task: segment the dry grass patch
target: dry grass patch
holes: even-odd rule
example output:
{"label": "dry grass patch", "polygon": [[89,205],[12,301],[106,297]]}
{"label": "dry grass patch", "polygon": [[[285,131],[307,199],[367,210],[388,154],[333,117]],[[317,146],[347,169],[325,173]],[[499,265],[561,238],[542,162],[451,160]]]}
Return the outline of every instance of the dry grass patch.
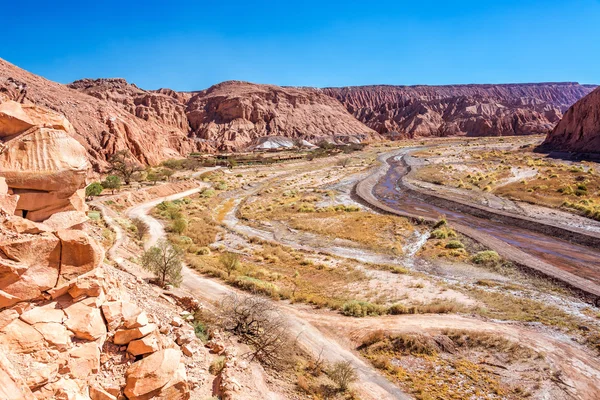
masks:
{"label": "dry grass patch", "polygon": [[461,399],[465,398],[492,399],[522,399],[535,390],[535,381],[531,379],[532,375],[538,380],[546,375],[544,358],[530,349],[490,333],[453,330],[434,335],[424,333],[411,333],[395,334],[378,331],[373,332],[365,337],[359,350],[373,365],[399,384],[401,388],[419,399]]}

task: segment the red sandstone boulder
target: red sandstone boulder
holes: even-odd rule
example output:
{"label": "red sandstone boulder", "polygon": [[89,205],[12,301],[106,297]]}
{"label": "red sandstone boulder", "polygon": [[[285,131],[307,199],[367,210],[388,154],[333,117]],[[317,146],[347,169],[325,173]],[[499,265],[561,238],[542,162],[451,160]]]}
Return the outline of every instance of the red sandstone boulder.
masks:
{"label": "red sandstone boulder", "polygon": [[94,307],[90,307],[80,303],[75,303],[64,309],[68,317],[65,324],[68,329],[74,333],[76,338],[88,340],[94,340],[103,338],[107,332],[106,326],[99,309]]}
{"label": "red sandstone boulder", "polygon": [[7,400],[35,400],[35,397],[23,379],[13,367],[9,360],[6,357],[3,352],[0,352],[0,399]]}
{"label": "red sandstone boulder", "polygon": [[61,251],[61,266],[58,284],[64,283],[95,268],[102,262],[104,255],[103,251],[98,244],[83,231],[73,230],[61,230],[55,233],[60,240],[62,246]]}
{"label": "red sandstone boulder", "polygon": [[4,254],[0,256],[0,308],[4,308],[24,300],[30,300],[40,297],[42,292],[55,286],[59,274],[61,248],[59,240],[54,235],[46,233],[38,235],[23,235],[17,238],[4,235],[0,232],[0,251]]}
{"label": "red sandstone boulder", "polygon": [[185,371],[185,367],[180,363],[181,355],[180,351],[173,349],[165,349],[157,352],[131,365],[126,372],[126,386],[123,393],[131,400],[154,399],[189,399],[189,390],[185,381],[186,377]]}
{"label": "red sandstone boulder", "polygon": [[9,350],[16,353],[29,353],[37,351],[44,346],[44,340],[42,335],[38,331],[28,324],[16,318],[16,320],[4,327],[0,332],[0,342]]}

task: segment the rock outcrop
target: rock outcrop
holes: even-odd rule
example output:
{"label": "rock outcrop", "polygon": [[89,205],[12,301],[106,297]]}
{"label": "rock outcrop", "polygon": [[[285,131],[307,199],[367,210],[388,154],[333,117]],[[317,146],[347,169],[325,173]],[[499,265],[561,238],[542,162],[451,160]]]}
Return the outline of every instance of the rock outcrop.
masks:
{"label": "rock outcrop", "polygon": [[593,86],[587,86],[574,83],[543,83],[539,84],[479,85],[431,86],[371,86],[322,89],[325,93],[341,101],[356,118],[379,133],[401,138],[462,135],[475,136],[492,136],[538,134],[549,132],[561,118],[563,112],[572,104],[593,90]]}
{"label": "rock outcrop", "polygon": [[362,141],[377,138],[376,133],[358,121],[336,100],[316,89],[280,87],[272,85],[262,85],[236,81],[227,81],[193,95],[187,104],[186,111],[194,136],[218,149],[229,150],[249,146],[255,139],[266,136],[282,136],[310,141],[318,141],[323,137],[332,136],[357,137]]}
{"label": "rock outcrop", "polygon": [[[96,170],[106,167],[108,158],[118,150],[128,150],[143,164],[156,164],[165,159],[184,156],[199,148],[194,141],[188,137],[189,129],[183,107],[177,99],[167,93],[143,91],[120,80],[102,80],[96,85],[90,80],[79,81],[73,84],[74,88],[50,81],[30,73],[0,59],[0,103],[10,100],[27,104],[34,104],[51,109],[68,119],[73,125],[73,129],[70,133],[86,150],[90,161]],[[102,86],[102,90],[93,87]]]}
{"label": "rock outcrop", "polygon": [[[186,399],[190,397],[182,351],[174,341],[162,335],[146,313],[130,302],[117,281],[106,275],[102,264],[104,253],[86,229],[85,203],[69,200],[79,195],[90,167],[84,147],[73,138],[71,124],[60,115],[39,107],[8,101],[0,104],[0,398],[15,400],[77,399],[86,400],[122,398],[124,390],[131,399]],[[122,368],[112,372],[115,364]]]}
{"label": "rock outcrop", "polygon": [[[48,125],[39,130],[37,136],[51,136],[63,131],[74,138],[85,148],[88,159],[96,171],[104,170],[110,156],[120,150],[128,150],[140,163],[154,165],[166,159],[184,157],[193,151],[245,150],[268,137],[291,138],[294,142],[309,141],[312,145],[324,140],[339,143],[353,143],[379,139],[381,134],[398,137],[469,135],[474,136],[546,133],[552,129],[569,106],[591,91],[593,87],[569,83],[543,84],[430,86],[373,86],[319,89],[282,87],[235,81],[224,82],[199,92],[177,92],[170,89],[144,90],[121,79],[83,79],[68,85],[61,85],[30,73],[0,59],[0,114],[5,116],[0,126],[8,137],[37,124],[34,105],[52,109],[57,117],[52,121],[42,115]],[[7,103],[8,99],[32,109],[25,114],[15,114],[14,103]],[[67,118],[73,125],[65,125]]]}
{"label": "rock outcrop", "polygon": [[577,102],[567,111],[562,119],[551,133],[549,133],[544,143],[545,146],[556,150],[589,153],[600,153],[600,87],[588,95]]}

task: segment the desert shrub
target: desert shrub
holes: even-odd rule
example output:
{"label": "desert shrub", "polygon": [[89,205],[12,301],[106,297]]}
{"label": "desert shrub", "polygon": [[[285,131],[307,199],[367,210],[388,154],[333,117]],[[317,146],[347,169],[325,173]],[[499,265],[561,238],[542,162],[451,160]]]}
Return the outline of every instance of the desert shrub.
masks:
{"label": "desert shrub", "polygon": [[346,391],[351,383],[355,382],[357,378],[356,370],[352,366],[351,361],[340,361],[335,363],[327,372],[327,374],[332,381],[337,384],[341,391]]}
{"label": "desert shrub", "polygon": [[239,258],[239,254],[231,252],[226,252],[221,255],[219,259],[220,263],[228,273],[228,276],[238,268],[240,263]]}
{"label": "desert shrub", "polygon": [[225,367],[225,363],[226,361],[224,356],[220,356],[213,360],[209,367],[209,371],[212,375],[216,375],[220,374]]}
{"label": "desert shrub", "polygon": [[436,223],[433,227],[434,229],[439,228],[445,225],[447,225],[447,221],[445,217],[443,217],[438,221]]}
{"label": "desert shrub", "polygon": [[434,239],[446,239],[448,236],[446,230],[442,229],[436,229],[431,233],[430,237]]}
{"label": "desert shrub", "polygon": [[170,231],[175,232],[173,233],[181,234],[187,230],[188,224],[186,220],[182,218],[178,218],[174,220],[173,220],[170,226]]}
{"label": "desert shrub", "polygon": [[342,314],[347,316],[358,317],[373,316],[385,314],[387,310],[383,306],[363,301],[352,300],[347,302],[343,304],[342,309]]}
{"label": "desert shrub", "polygon": [[283,367],[290,364],[293,346],[289,337],[287,320],[275,306],[268,300],[254,296],[240,296],[233,294],[224,298],[219,307],[219,323],[223,330],[236,335],[240,341],[251,347],[250,360],[257,360],[269,367]]}
{"label": "desert shrub", "polygon": [[314,205],[307,203],[303,203],[299,206],[298,211],[298,212],[309,213],[315,212],[316,211]]}
{"label": "desert shrub", "polygon": [[210,198],[214,196],[215,195],[215,191],[213,189],[209,189],[207,188],[200,192],[200,197],[205,198]]}
{"label": "desert shrub", "polygon": [[484,250],[486,251],[481,251],[475,254],[472,258],[472,262],[476,264],[487,265],[492,265],[496,264],[500,261],[500,257],[497,252],[490,250]]}
{"label": "desert shrub", "polygon": [[446,248],[451,249],[460,249],[464,248],[464,244],[457,240],[450,240],[445,246]]}
{"label": "desert shrub", "polygon": [[366,347],[370,346],[375,343],[383,341],[387,336],[385,332],[380,329],[375,331],[371,332],[362,339],[361,347]]}
{"label": "desert shrub", "polygon": [[255,278],[247,276],[238,276],[232,283],[237,287],[255,294],[261,294],[266,295],[273,298],[279,298],[279,289],[274,283],[268,282]]}
{"label": "desert shrub", "polygon": [[433,355],[438,352],[439,348],[435,341],[429,335],[415,334],[402,334],[392,337],[391,340],[393,350],[399,353],[422,355]]}
{"label": "desert shrub", "polygon": [[200,339],[204,343],[208,341],[208,331],[207,327],[204,323],[200,321],[196,321],[194,324],[194,328],[195,336]]}
{"label": "desert shrub", "polygon": [[415,313],[415,308],[413,307],[408,307],[404,305],[397,303],[388,307],[388,313],[394,315],[411,314]]}
{"label": "desert shrub", "polygon": [[197,255],[210,255],[211,253],[210,248],[206,247],[201,247],[197,249],[196,252]]}

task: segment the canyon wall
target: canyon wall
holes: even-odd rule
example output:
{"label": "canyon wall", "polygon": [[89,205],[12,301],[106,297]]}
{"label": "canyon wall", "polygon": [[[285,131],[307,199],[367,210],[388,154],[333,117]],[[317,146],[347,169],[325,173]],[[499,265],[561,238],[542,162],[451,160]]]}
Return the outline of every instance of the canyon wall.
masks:
{"label": "canyon wall", "polygon": [[55,111],[64,116],[72,123],[74,129],[70,134],[83,145],[88,154],[88,158],[97,171],[106,166],[106,160],[118,150],[128,150],[143,164],[155,164],[167,158],[179,157],[197,148],[195,142],[189,138],[184,116],[176,114],[182,110],[178,102],[170,96],[159,93],[149,94],[145,99],[142,95],[130,100],[131,94],[120,88],[114,88],[114,98],[119,101],[107,101],[30,73],[0,59],[0,102],[9,100],[42,106]]}
{"label": "canyon wall", "polygon": [[235,81],[224,82],[199,92],[178,92],[170,89],[144,90],[121,79],[85,79],[64,85],[39,77],[0,59],[0,104],[9,101],[48,108],[69,120],[72,125],[67,132],[85,148],[88,159],[96,171],[105,170],[111,155],[120,150],[128,150],[142,165],[157,164],[166,159],[184,157],[194,151],[241,151],[269,136],[291,138],[295,141],[305,140],[313,144],[325,140],[340,143],[380,140],[381,134],[395,138],[462,135],[483,136],[538,134],[549,132],[561,118],[564,111],[572,104],[591,91],[594,87],[570,83],[495,85],[421,86],[371,86],[321,89],[283,87]]}
{"label": "canyon wall", "polygon": [[227,81],[197,93],[187,102],[187,114],[193,135],[219,149],[235,149],[246,146],[258,138],[266,136],[283,136],[317,142],[325,137],[343,138],[348,141],[379,139],[379,135],[354,118],[338,101],[324,94],[320,90],[300,88],[285,88],[272,85],[263,85],[234,81]]}
{"label": "canyon wall", "polygon": [[564,115],[562,119],[555,128],[546,138],[544,145],[549,148],[561,151],[568,151],[590,153],[600,153],[600,88],[598,88],[574,104]]}
{"label": "canyon wall", "polygon": [[379,133],[402,138],[463,135],[474,136],[492,136],[540,134],[549,132],[561,118],[564,111],[572,104],[593,90],[593,86],[580,85],[576,83],[541,83],[537,84],[478,85],[428,86],[373,86],[330,88],[322,89],[325,93],[341,101],[356,118]]}

